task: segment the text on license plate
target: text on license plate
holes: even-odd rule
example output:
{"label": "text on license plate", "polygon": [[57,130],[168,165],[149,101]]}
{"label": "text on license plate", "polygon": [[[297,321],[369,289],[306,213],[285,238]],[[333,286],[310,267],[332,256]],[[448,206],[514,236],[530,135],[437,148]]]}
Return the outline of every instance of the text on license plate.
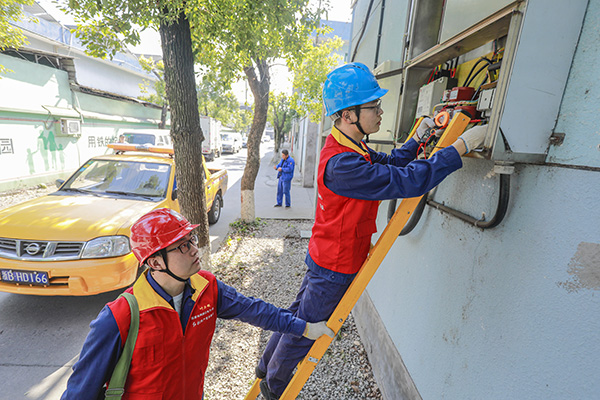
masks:
{"label": "text on license plate", "polygon": [[46,272],[31,271],[27,271],[4,269],[0,269],[0,281],[5,282],[19,283],[37,285],[48,285],[49,283],[48,276]]}

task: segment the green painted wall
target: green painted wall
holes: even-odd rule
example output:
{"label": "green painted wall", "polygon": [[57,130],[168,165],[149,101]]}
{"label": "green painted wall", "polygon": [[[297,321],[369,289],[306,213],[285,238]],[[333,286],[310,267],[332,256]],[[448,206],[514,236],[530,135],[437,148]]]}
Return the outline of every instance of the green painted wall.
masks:
{"label": "green painted wall", "polygon": [[[13,71],[3,75],[0,82],[0,191],[4,191],[53,181],[58,178],[65,178],[88,158],[108,151],[106,145],[116,139],[121,131],[134,128],[155,129],[160,118],[160,110],[132,102],[110,99],[71,90],[67,72],[0,54],[0,64]],[[80,136],[68,136],[61,133],[60,119],[65,117],[82,120]],[[51,115],[43,106],[56,107],[64,109],[76,109],[81,113],[66,111],[65,115]]]}

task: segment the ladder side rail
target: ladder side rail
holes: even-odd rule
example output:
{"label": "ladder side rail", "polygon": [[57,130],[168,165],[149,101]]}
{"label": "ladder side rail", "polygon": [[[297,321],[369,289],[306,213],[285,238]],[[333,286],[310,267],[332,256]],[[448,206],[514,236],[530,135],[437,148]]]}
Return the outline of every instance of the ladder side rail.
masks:
{"label": "ladder side rail", "polygon": [[[408,221],[423,196],[403,199],[403,200],[369,254],[363,265],[337,306],[328,321],[327,325],[336,335],[346,319],[391,248],[399,234]],[[298,364],[297,371],[279,400],[294,400],[297,396],[331,343],[333,339],[325,335],[315,341],[315,342],[303,360]],[[450,146],[464,131],[470,121],[469,117],[462,113],[458,113],[453,118],[441,137],[431,156],[440,149]],[[245,400],[254,400],[260,392],[258,388],[259,379],[256,379]],[[422,119],[418,119],[409,137],[412,137]]]}

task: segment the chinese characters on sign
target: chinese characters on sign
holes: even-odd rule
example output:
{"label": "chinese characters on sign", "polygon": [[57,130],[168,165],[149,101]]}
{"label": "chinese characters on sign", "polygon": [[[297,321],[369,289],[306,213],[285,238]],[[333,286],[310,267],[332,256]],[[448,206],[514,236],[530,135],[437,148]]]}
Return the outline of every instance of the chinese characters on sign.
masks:
{"label": "chinese characters on sign", "polygon": [[116,136],[89,136],[88,139],[88,148],[104,147],[105,146],[110,143],[114,143],[118,140]]}
{"label": "chinese characters on sign", "polygon": [[0,139],[0,154],[14,154],[12,139]]}

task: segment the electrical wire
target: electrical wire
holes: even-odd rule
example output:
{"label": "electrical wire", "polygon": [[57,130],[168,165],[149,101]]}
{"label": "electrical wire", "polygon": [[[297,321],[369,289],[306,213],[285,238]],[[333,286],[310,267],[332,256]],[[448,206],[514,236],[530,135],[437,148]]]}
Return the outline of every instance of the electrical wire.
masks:
{"label": "electrical wire", "polygon": [[465,81],[465,84],[462,86],[468,87],[471,83],[484,69],[488,68],[490,64],[488,64],[483,66],[479,69],[477,71],[469,80]]}
{"label": "electrical wire", "polygon": [[477,66],[483,61],[487,62],[488,64],[488,65],[492,63],[493,62],[489,59],[485,57],[481,57],[472,67],[464,82],[466,82],[461,86],[466,87],[467,85],[466,81],[467,82],[470,79],[471,75]]}

